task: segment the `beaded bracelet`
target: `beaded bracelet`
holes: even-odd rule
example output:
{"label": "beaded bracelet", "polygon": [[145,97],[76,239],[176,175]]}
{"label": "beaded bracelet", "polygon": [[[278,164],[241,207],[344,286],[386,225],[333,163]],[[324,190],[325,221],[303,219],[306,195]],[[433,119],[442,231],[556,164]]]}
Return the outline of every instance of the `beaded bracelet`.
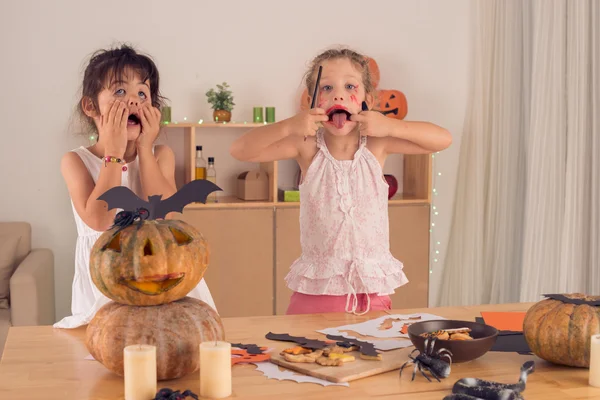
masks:
{"label": "beaded bracelet", "polygon": [[[103,158],[106,166],[107,166],[107,163],[112,163],[125,164],[125,161],[119,158],[111,156],[106,156]],[[123,172],[127,171],[127,166],[125,165],[123,165],[122,170]]]}

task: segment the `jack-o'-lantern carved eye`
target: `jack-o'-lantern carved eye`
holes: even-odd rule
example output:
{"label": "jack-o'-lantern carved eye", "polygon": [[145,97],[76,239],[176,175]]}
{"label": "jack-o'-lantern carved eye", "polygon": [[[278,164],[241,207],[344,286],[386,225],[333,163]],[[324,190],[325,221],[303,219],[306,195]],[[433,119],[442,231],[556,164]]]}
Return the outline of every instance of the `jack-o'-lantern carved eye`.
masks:
{"label": "jack-o'-lantern carved eye", "polygon": [[143,249],[143,252],[144,256],[150,256],[154,254],[154,253],[150,239],[146,239]]}
{"label": "jack-o'-lantern carved eye", "polygon": [[191,236],[184,232],[173,227],[169,228],[175,240],[178,245],[184,245],[189,243],[194,240]]}
{"label": "jack-o'-lantern carved eye", "polygon": [[120,240],[121,232],[118,232],[118,233],[114,235],[107,245],[102,249],[105,250],[109,249],[119,253],[121,252],[121,245]]}

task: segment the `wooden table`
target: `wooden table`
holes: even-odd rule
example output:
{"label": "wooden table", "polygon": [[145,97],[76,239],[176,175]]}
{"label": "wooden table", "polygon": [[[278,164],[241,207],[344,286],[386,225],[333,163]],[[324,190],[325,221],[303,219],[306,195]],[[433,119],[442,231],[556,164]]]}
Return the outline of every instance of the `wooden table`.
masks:
{"label": "wooden table", "polygon": [[[537,369],[530,377],[524,394],[526,399],[562,400],[575,399],[600,399],[600,389],[588,386],[588,370],[555,366],[532,356],[524,356],[513,353],[490,352],[474,362],[453,365],[451,376],[441,382],[428,383],[421,375],[411,382],[412,370],[399,378],[398,370],[350,382],[350,387],[331,386],[325,387],[315,384],[268,380],[251,365],[237,365],[233,367],[233,397],[247,399],[338,399],[342,400],[371,398],[384,399],[397,399],[440,400],[449,393],[454,382],[463,377],[472,376],[514,384],[518,379],[520,366],[527,360],[535,359]],[[84,360],[88,353],[83,342],[85,329],[63,330],[44,327],[18,327],[10,329],[0,368],[0,399],[18,400],[79,399],[123,399],[123,379],[111,373],[96,361]],[[230,318],[223,319],[228,340],[232,342],[252,343],[274,346],[275,342],[267,341],[263,336],[269,331],[303,336],[323,337],[314,330],[364,321],[384,315],[384,312],[373,312],[366,316],[354,316],[346,314],[321,314],[301,316],[285,316]],[[526,311],[532,304],[495,305],[404,310],[392,310],[394,314],[426,312],[453,319],[472,320],[482,311]],[[177,381],[159,382],[159,388],[164,387],[199,392],[199,373],[194,373]]]}

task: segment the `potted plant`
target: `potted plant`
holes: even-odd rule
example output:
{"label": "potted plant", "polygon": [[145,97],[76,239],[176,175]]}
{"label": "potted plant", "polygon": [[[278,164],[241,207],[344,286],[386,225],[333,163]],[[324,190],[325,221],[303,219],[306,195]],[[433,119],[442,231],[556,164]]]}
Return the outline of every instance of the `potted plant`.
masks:
{"label": "potted plant", "polygon": [[234,106],[232,93],[229,89],[229,85],[224,81],[223,84],[217,85],[217,91],[211,88],[206,94],[208,101],[212,106],[213,110],[213,118],[215,122],[231,122],[231,112]]}

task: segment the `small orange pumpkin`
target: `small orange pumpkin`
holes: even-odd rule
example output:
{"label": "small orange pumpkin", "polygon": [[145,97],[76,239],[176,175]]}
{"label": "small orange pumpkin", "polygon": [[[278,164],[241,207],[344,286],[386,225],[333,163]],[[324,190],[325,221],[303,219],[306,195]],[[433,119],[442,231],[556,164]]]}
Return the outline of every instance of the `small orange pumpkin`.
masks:
{"label": "small orange pumpkin", "polygon": [[408,109],[406,96],[401,91],[395,90],[378,90],[377,95],[379,103],[376,109],[388,117],[402,120],[406,117]]}
{"label": "small orange pumpkin", "polygon": [[192,226],[180,220],[146,220],[121,229],[115,227],[106,231],[97,239],[90,253],[90,272],[93,283],[106,296],[120,304],[147,306],[164,304],[184,298],[201,280],[208,266],[209,258],[209,247],[203,236]]}
{"label": "small orange pumpkin", "polygon": [[580,293],[558,295],[546,295],[547,298],[536,303],[527,311],[523,324],[523,334],[532,352],[539,357],[554,364],[578,367],[589,368],[591,353],[590,349],[591,343],[590,337],[600,333],[600,296],[590,296]]}

